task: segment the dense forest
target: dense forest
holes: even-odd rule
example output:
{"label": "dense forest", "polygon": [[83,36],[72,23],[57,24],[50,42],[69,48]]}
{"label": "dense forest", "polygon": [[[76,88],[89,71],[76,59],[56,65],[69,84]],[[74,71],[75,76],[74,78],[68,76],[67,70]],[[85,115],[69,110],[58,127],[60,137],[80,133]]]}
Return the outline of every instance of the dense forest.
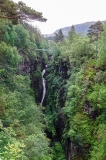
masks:
{"label": "dense forest", "polygon": [[[54,35],[54,41],[50,41],[43,37],[38,28],[36,28],[28,23],[28,20],[37,20],[42,22],[46,22],[46,18],[44,18],[41,12],[38,12],[27,6],[22,1],[17,4],[10,0],[1,0],[0,3],[0,159],[3,160],[106,160],[106,23],[103,24],[99,21],[89,27],[87,35],[77,34],[73,25],[66,39],[61,30]],[[45,83],[46,89],[46,93],[42,102],[42,96],[44,87],[43,83]]]}

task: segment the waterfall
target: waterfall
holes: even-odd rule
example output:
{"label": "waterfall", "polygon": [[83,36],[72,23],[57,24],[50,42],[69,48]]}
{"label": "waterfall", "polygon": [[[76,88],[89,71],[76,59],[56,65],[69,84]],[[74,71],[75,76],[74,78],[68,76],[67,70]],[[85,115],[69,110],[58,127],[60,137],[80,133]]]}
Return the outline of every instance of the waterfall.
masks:
{"label": "waterfall", "polygon": [[43,69],[42,74],[42,80],[43,88],[43,92],[42,96],[41,105],[42,105],[45,97],[46,91],[46,85],[44,75],[46,71],[46,69]]}

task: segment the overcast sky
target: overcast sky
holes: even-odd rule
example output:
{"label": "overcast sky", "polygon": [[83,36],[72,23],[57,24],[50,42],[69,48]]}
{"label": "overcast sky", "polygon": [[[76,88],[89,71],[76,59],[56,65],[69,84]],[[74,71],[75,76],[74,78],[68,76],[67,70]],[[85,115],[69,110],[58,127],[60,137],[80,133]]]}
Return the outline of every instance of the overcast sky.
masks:
{"label": "overcast sky", "polygon": [[[47,18],[47,22],[39,22],[35,21],[33,24],[38,27],[41,31],[42,34],[50,34],[54,32],[56,30],[65,27],[77,24],[91,21],[106,20],[106,0],[20,0],[22,1],[37,11],[42,12],[44,17]],[[21,1],[19,0],[13,0],[16,2]]]}

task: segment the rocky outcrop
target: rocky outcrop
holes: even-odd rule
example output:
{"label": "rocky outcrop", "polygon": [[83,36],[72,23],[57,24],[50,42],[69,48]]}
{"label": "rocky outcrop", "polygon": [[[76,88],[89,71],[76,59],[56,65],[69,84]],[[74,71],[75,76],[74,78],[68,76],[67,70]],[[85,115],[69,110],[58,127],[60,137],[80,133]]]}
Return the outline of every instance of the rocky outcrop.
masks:
{"label": "rocky outcrop", "polygon": [[39,103],[41,102],[42,92],[42,74],[41,72],[42,64],[41,62],[37,60],[38,61],[31,59],[29,59],[25,58],[24,61],[19,64],[19,68],[18,73],[22,75],[28,74],[30,76],[31,82],[31,86],[34,92],[35,100],[38,104]]}

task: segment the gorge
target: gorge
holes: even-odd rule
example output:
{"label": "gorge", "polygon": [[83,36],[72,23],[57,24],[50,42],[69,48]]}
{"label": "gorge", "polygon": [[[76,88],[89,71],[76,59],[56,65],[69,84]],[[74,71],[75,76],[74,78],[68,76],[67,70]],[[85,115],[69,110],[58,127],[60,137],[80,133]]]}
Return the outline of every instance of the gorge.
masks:
{"label": "gorge", "polygon": [[[55,41],[49,41],[44,37],[41,34],[38,28],[33,27],[21,19],[8,19],[8,17],[13,16],[17,14],[17,5],[7,0],[1,3],[3,7],[0,13],[7,16],[7,19],[0,19],[0,89],[0,159],[5,160],[106,160],[106,46],[106,24],[103,24],[99,21],[90,26],[88,34],[83,36],[77,33],[74,27],[69,31],[67,38],[63,36],[62,32],[57,33]],[[27,18],[30,13],[31,14],[29,18],[37,16],[42,21],[46,21],[39,12],[33,11],[24,4],[20,2],[19,6]],[[14,6],[13,10],[10,9]]]}

